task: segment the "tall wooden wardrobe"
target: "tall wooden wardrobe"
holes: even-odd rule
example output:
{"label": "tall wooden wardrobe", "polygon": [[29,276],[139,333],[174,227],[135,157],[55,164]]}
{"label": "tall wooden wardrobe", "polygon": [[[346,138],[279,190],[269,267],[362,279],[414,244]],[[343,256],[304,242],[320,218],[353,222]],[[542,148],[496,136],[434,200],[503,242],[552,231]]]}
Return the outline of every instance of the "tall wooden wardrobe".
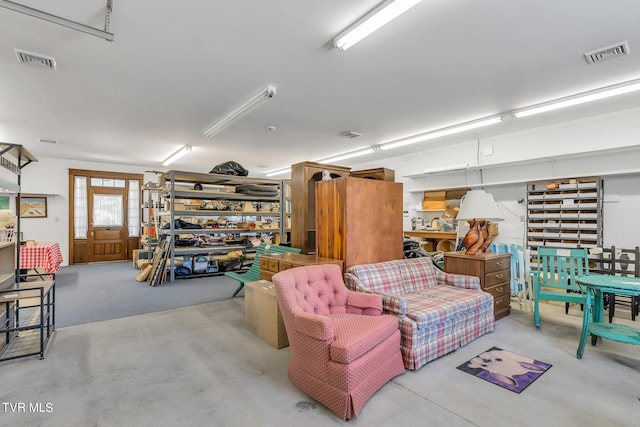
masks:
{"label": "tall wooden wardrobe", "polygon": [[402,183],[352,177],[342,177],[329,180],[316,182],[316,252],[319,256],[343,260],[345,268],[354,265],[394,260],[403,258],[403,225],[402,221],[403,191]]}

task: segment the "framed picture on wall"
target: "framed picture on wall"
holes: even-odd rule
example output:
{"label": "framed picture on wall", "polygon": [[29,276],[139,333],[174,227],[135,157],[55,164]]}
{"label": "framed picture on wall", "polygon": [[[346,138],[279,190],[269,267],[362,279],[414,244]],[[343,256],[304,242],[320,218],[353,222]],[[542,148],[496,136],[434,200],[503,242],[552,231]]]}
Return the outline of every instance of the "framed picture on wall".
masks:
{"label": "framed picture on wall", "polygon": [[20,218],[47,218],[47,197],[20,197]]}

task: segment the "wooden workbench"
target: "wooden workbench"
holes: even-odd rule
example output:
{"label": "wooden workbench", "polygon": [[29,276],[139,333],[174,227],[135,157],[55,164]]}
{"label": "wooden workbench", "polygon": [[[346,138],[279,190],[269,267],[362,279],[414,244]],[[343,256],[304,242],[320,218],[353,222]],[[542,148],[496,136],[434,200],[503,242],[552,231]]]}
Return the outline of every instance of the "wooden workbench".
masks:
{"label": "wooden workbench", "polygon": [[428,251],[432,251],[436,250],[438,243],[443,240],[452,240],[455,244],[457,237],[457,232],[455,231],[443,232],[445,231],[421,230],[406,230],[402,233],[407,236],[412,237],[420,238],[427,241],[427,243],[423,244],[423,248]]}

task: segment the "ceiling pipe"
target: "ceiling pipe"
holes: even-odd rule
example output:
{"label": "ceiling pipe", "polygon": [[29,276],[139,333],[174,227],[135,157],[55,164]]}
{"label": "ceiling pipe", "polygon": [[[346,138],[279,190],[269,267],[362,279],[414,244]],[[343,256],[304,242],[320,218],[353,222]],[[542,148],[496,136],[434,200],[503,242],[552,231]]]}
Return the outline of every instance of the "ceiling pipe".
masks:
{"label": "ceiling pipe", "polygon": [[36,9],[7,0],[0,0],[0,7],[18,12],[72,29],[110,41],[114,41],[114,34],[110,32],[110,21],[112,9],[112,0],[107,0],[107,4],[105,14],[105,30],[100,30],[90,26],[73,21]]}

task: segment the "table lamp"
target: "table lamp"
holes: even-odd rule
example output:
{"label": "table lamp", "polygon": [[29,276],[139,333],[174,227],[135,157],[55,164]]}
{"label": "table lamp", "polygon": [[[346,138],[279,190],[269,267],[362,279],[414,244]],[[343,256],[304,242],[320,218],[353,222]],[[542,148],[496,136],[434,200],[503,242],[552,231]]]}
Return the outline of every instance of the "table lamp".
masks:
{"label": "table lamp", "polygon": [[460,210],[457,216],[457,220],[465,220],[469,222],[470,229],[464,237],[464,241],[466,249],[466,254],[475,255],[481,255],[486,251],[492,240],[488,227],[490,221],[499,221],[504,219],[501,214],[492,195],[483,190],[470,190],[462,197]]}

